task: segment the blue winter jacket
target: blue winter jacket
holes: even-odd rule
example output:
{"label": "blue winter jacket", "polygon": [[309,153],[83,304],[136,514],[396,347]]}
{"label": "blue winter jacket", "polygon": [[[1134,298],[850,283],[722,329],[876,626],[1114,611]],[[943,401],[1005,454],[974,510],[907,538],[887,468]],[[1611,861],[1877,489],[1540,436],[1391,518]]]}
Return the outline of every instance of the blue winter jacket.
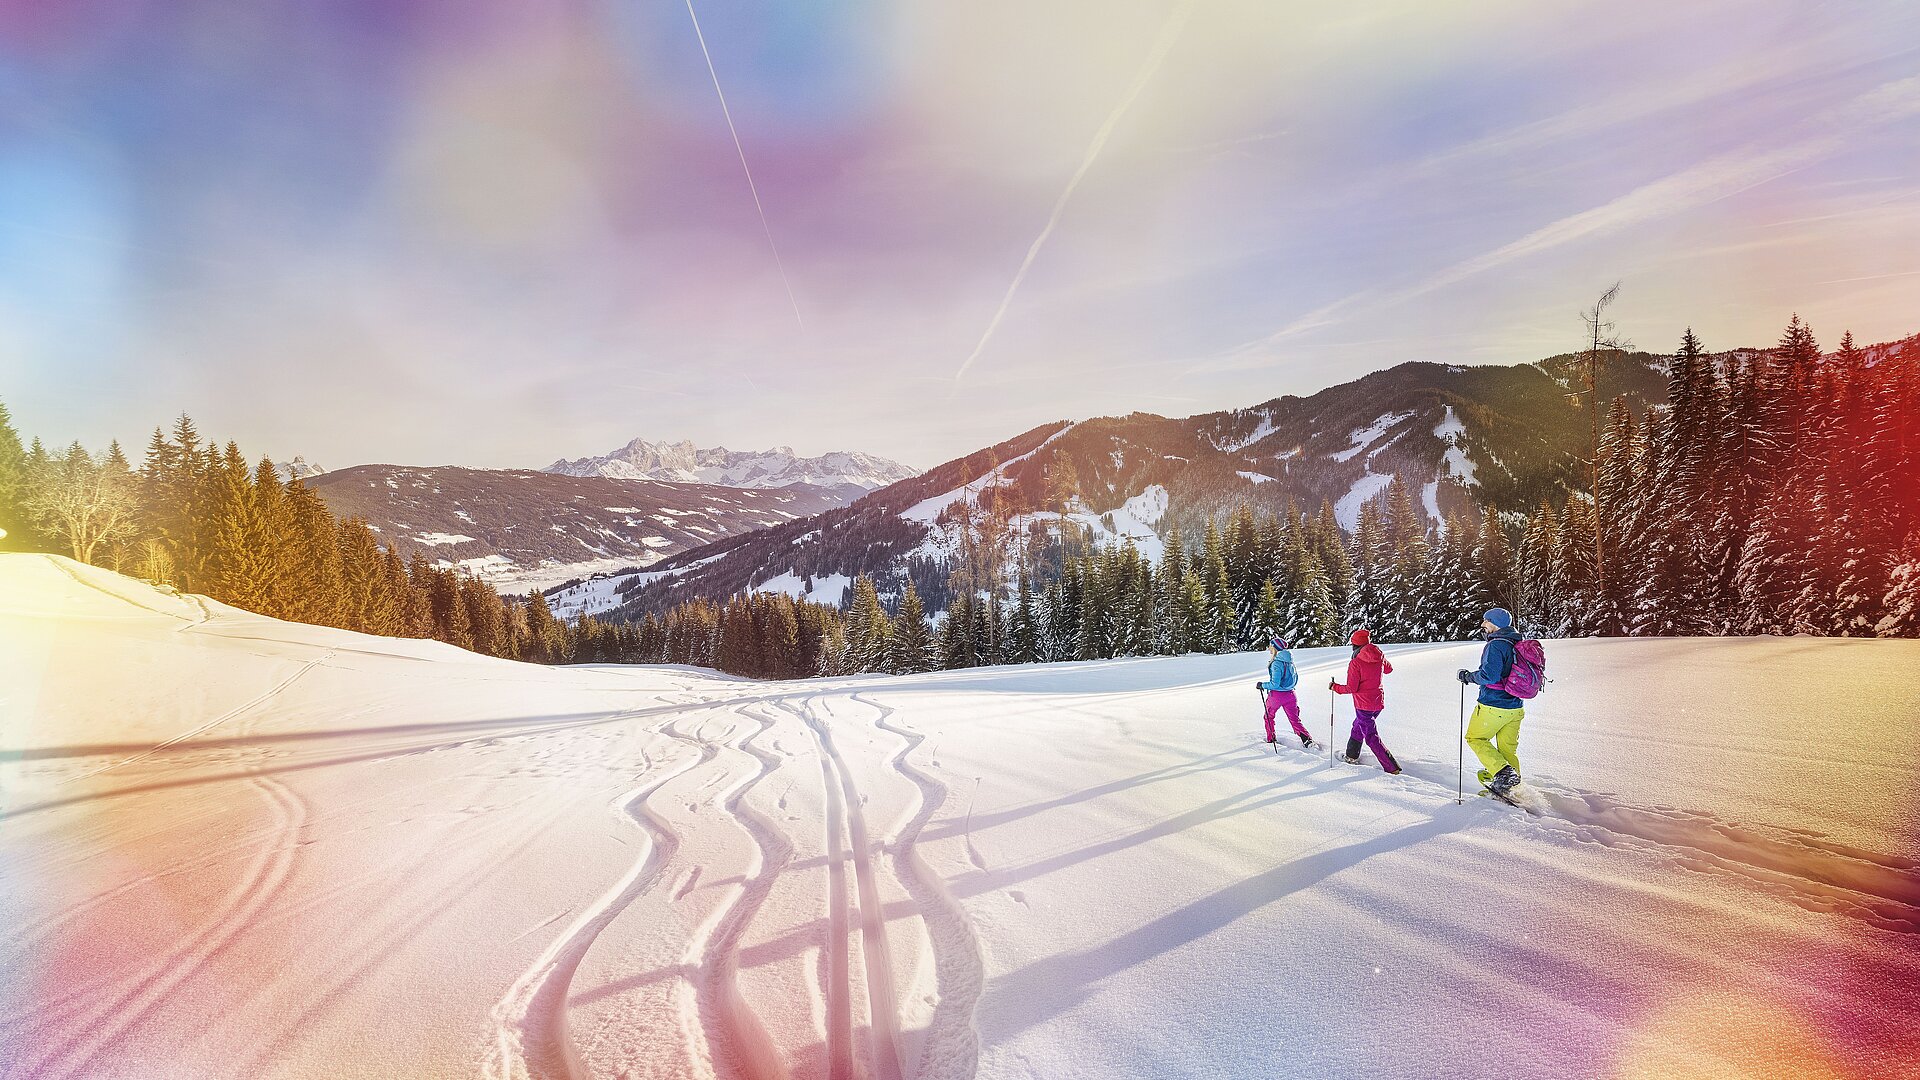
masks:
{"label": "blue winter jacket", "polygon": [[1260,689],[1268,691],[1291,691],[1296,688],[1298,681],[1298,673],[1289,650],[1279,650],[1270,662],[1268,679],[1258,684]]}
{"label": "blue winter jacket", "polygon": [[1479,669],[1471,675],[1472,681],[1481,687],[1476,700],[1481,704],[1504,709],[1519,709],[1524,707],[1523,700],[1493,686],[1510,674],[1516,655],[1516,647],[1522,638],[1517,632],[1509,628],[1495,631],[1488,639],[1484,647]]}

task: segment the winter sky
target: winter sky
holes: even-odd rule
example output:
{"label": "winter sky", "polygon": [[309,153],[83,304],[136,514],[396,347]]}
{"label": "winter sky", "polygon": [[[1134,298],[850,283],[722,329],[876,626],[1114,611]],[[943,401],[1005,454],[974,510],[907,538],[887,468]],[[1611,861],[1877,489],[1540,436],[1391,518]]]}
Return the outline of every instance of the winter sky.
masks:
{"label": "winter sky", "polygon": [[1575,347],[1578,307],[1621,278],[1620,328],[1641,347],[1666,352],[1690,322],[1712,348],[1768,342],[1796,309],[1828,345],[1846,328],[1873,342],[1920,329],[1920,6],[1783,2],[1297,4],[1266,0],[815,0],[342,0],[0,3],[0,395],[29,435],[133,442],[180,410],[255,453],[355,462],[528,466],[608,449],[636,435],[748,448],[865,449],[924,467],[1051,419],[1143,410],[1178,416],[1312,390],[1409,359],[1515,363]]}

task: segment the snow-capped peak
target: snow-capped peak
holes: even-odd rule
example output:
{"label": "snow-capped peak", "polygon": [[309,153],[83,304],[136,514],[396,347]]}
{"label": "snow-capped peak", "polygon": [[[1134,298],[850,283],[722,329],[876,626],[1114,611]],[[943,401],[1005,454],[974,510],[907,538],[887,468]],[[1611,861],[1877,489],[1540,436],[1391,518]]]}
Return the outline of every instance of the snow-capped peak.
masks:
{"label": "snow-capped peak", "polygon": [[306,461],[303,456],[295,455],[291,460],[277,464],[274,469],[283,481],[302,480],[324,474],[327,470]]}
{"label": "snow-capped peak", "polygon": [[656,444],[637,438],[606,455],[557,461],[542,471],[573,476],[596,476],[767,489],[802,483],[823,487],[851,485],[872,491],[917,474],[915,470],[897,462],[855,451],[835,451],[814,457],[800,457],[791,446],[776,446],[764,451],[735,452],[722,447],[700,448],[690,441]]}

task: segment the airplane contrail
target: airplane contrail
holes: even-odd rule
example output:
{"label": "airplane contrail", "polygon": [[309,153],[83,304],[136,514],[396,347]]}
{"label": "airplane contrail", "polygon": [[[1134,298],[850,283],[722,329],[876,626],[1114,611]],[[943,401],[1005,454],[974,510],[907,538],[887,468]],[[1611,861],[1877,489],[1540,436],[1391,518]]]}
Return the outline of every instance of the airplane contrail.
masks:
{"label": "airplane contrail", "polygon": [[686,5],[739,159],[774,259],[793,308],[797,323],[804,331],[804,323],[789,279],[775,241],[740,139],[724,96],[719,79],[691,0],[686,0]]}
{"label": "airplane contrail", "polygon": [[1001,322],[1033,262],[1058,223],[1068,202],[1097,159],[1115,128],[1156,72],[1182,32],[1194,6],[1193,0],[1186,0],[1173,8],[1151,50],[1119,103],[1096,132],[1079,165],[1056,201],[1044,227],[1032,243],[980,340],[952,378],[957,382],[980,356]]}

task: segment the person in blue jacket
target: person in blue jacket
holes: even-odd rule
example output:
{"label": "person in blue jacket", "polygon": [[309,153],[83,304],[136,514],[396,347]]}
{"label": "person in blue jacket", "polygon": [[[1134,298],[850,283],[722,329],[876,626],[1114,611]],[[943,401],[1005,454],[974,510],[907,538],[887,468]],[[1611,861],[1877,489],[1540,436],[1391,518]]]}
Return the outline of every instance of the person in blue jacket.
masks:
{"label": "person in blue jacket", "polygon": [[1487,637],[1478,670],[1462,669],[1457,673],[1460,683],[1479,686],[1476,706],[1466,726],[1465,740],[1484,767],[1477,773],[1481,783],[1498,794],[1505,795],[1521,782],[1517,752],[1524,702],[1500,686],[1512,672],[1521,635],[1512,628],[1512,615],[1504,608],[1494,607],[1484,614],[1482,628]]}
{"label": "person in blue jacket", "polygon": [[1289,643],[1282,636],[1270,637],[1269,646],[1268,678],[1257,682],[1256,686],[1266,693],[1264,719],[1267,743],[1276,743],[1275,719],[1277,711],[1284,709],[1294,732],[1304,747],[1314,747],[1313,740],[1301,720],[1299,707],[1295,693],[1298,681],[1298,673],[1291,655]]}

